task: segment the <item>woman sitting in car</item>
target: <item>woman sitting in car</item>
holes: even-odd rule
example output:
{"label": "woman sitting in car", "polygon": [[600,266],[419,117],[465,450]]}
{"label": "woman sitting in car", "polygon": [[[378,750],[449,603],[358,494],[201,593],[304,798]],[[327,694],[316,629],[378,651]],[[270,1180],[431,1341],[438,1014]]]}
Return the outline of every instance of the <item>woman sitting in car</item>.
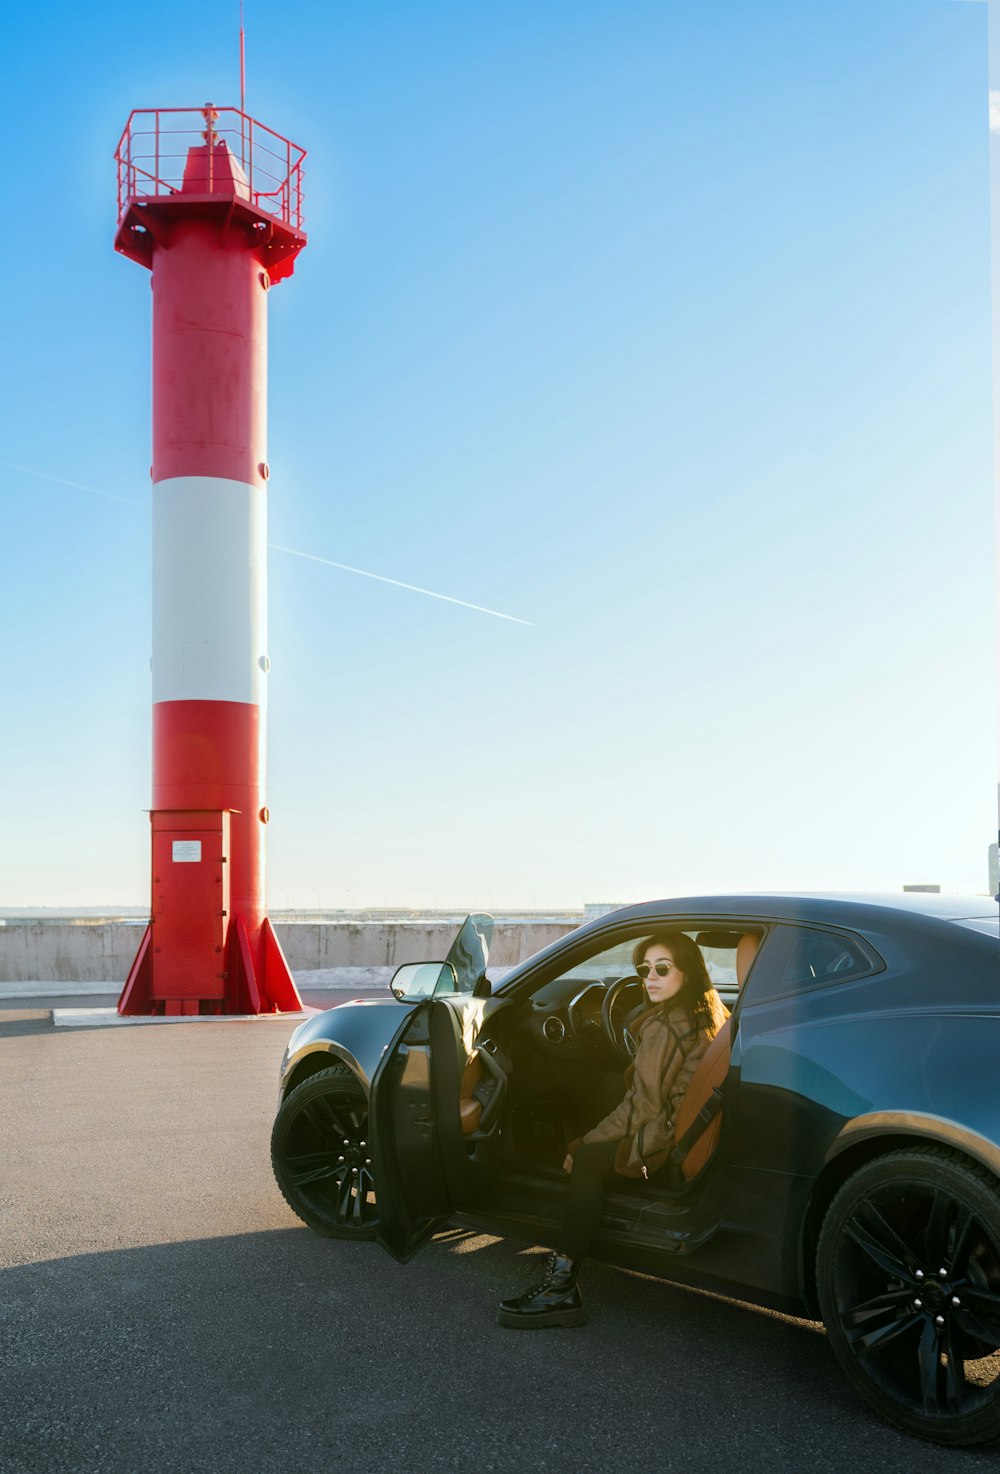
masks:
{"label": "woman sitting in car", "polygon": [[636,972],[643,981],[649,1004],[631,1025],[637,1053],[625,1076],[626,1094],[621,1103],[578,1142],[571,1143],[563,1166],[571,1176],[562,1229],[542,1282],[523,1295],[501,1302],[498,1323],[513,1328],[584,1325],[587,1316],[577,1282],[578,1269],[600,1227],[608,1179],[632,1178],[670,1185],[674,1116],[702,1056],[728,1014],[709,977],[701,951],[695,942],[682,932],[662,932],[638,943],[632,954]]}

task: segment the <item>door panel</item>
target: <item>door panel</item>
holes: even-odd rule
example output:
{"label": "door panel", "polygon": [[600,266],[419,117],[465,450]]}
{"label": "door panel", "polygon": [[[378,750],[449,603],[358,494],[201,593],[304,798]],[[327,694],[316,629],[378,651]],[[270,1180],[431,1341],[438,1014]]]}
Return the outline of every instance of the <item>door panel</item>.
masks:
{"label": "door panel", "polygon": [[504,1001],[456,995],[423,1003],[415,1009],[386,1053],[372,1081],[370,1112],[375,1178],[379,1209],[379,1241],[399,1262],[406,1262],[448,1219],[454,1209],[477,1192],[491,1172],[486,1146],[500,1118],[493,1097],[506,1086],[491,1068],[485,1072],[493,1087],[484,1106],[479,1130],[469,1137],[462,1130],[460,1103],[462,1080],[486,1017],[507,1005]]}
{"label": "door panel", "polygon": [[374,1171],[379,1217],[378,1241],[401,1263],[409,1259],[435,1230],[449,1210],[448,1193],[441,1174],[434,1135],[434,1117],[431,1075],[429,1017],[432,1005],[428,1002],[417,1007],[405,1024],[400,1035],[386,1051],[371,1083],[370,1114]]}

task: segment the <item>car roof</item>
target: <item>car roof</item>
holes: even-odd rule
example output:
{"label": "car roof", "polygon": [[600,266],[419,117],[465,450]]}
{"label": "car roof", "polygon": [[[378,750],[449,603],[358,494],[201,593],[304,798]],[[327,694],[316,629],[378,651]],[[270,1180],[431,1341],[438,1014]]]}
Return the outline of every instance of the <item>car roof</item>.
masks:
{"label": "car roof", "polygon": [[923,892],[850,893],[810,892],[732,892],[722,896],[696,896],[670,897],[622,908],[599,919],[605,923],[614,918],[641,920],[645,915],[694,913],[706,916],[741,915],[801,919],[805,916],[818,920],[849,922],[850,917],[857,923],[866,915],[874,921],[876,912],[908,913],[944,920],[956,920],[977,917],[997,918],[999,913],[996,900],[990,896],[957,895]]}
{"label": "car roof", "polygon": [[[731,892],[725,895],[669,897],[615,909],[585,923],[513,967],[503,978],[502,988],[517,987],[523,976],[563,955],[568,944],[574,947],[627,926],[634,937],[648,926],[655,927],[671,917],[703,924],[718,919],[723,922],[786,921],[809,924],[837,926],[875,935],[885,930],[929,928],[940,935],[947,924],[985,916],[1000,927],[997,902],[989,896],[957,896],[926,892],[850,893]],[[970,930],[964,934],[970,947],[989,940]]]}

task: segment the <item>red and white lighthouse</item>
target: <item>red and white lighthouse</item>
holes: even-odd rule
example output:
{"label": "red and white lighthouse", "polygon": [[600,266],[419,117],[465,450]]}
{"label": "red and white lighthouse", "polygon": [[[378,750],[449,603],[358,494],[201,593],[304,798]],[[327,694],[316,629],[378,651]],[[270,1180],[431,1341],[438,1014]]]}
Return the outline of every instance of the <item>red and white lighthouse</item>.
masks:
{"label": "red and white lighthouse", "polygon": [[302,150],[234,108],[200,108],[132,112],[117,151],[119,204],[116,250],[150,269],[153,295],[153,638],[152,900],[150,921],[117,1007],[122,1014],[206,1014],[284,1011],[302,1006],[265,910],[267,644],[267,296],[272,284],[290,275],[302,246]]}

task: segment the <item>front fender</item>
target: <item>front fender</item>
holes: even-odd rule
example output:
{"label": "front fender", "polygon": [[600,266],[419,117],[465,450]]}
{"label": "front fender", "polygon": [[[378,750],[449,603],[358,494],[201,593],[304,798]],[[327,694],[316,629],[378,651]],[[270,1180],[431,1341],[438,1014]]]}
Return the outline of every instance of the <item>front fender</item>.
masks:
{"label": "front fender", "polygon": [[415,1006],[389,1000],[359,1000],[342,1004],[316,1014],[295,1030],[286,1049],[279,1072],[279,1098],[283,1097],[309,1057],[320,1053],[332,1063],[342,1063],[348,1066],[366,1090],[370,1090],[371,1080],[383,1055],[404,1026]]}

